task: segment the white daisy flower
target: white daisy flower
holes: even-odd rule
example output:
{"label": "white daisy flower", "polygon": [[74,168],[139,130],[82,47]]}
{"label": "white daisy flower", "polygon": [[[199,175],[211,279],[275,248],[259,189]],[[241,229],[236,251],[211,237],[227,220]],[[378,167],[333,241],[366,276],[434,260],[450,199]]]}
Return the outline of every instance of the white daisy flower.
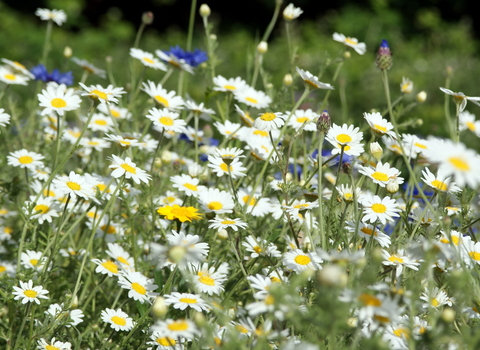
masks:
{"label": "white daisy flower", "polygon": [[393,222],[395,217],[399,217],[399,212],[401,212],[395,200],[387,196],[382,199],[376,195],[366,194],[361,198],[361,203],[363,207],[363,212],[364,216],[362,219],[363,222],[369,222],[373,223],[378,220],[385,225],[387,221]]}
{"label": "white daisy flower", "polygon": [[27,85],[27,83],[30,79],[30,78],[22,74],[18,74],[14,72],[10,69],[4,66],[0,66],[0,81],[4,82],[5,84],[12,85]]}
{"label": "white daisy flower", "polygon": [[185,341],[184,338],[180,337],[175,339],[169,336],[162,332],[154,331],[150,336],[150,340],[146,344],[152,346],[148,349],[163,350],[185,350],[183,345]]}
{"label": "white daisy flower", "polygon": [[258,238],[254,238],[256,237],[250,235],[246,237],[244,242],[242,242],[242,246],[244,246],[247,252],[251,252],[250,253],[251,258],[256,258],[260,256],[260,255],[265,256],[274,257],[276,258],[281,257],[281,253],[278,250],[275,244],[264,239]]}
{"label": "white daisy flower", "polygon": [[151,53],[135,48],[131,48],[130,51],[130,56],[131,56],[139,60],[144,66],[165,71],[167,70],[167,68],[165,64],[161,62]]}
{"label": "white daisy flower", "polygon": [[289,120],[288,125],[292,127],[297,131],[301,128],[306,131],[317,131],[316,120],[318,119],[319,115],[310,109],[305,110],[297,109],[294,114]]}
{"label": "white daisy flower", "polygon": [[235,109],[239,115],[242,122],[248,127],[252,127],[254,122],[254,121],[251,117],[248,111],[244,111],[237,106],[239,105],[235,105]]}
{"label": "white daisy flower", "polygon": [[26,168],[30,170],[34,170],[37,168],[42,168],[45,166],[41,160],[45,158],[43,155],[33,152],[28,151],[24,149],[16,151],[12,152],[11,151],[9,156],[7,156],[7,161],[8,165],[12,165],[13,166],[22,168]]}
{"label": "white daisy flower", "polygon": [[161,320],[157,320],[155,324],[151,326],[151,331],[155,332],[159,332],[161,334],[166,334],[170,336],[175,339],[179,337],[183,337],[187,339],[193,339],[198,332],[197,328],[193,322],[187,319],[180,319],[176,320],[170,319],[166,319],[165,321]]}
{"label": "white daisy flower", "polygon": [[177,309],[184,310],[189,307],[199,312],[205,311],[209,311],[210,309],[204,300],[197,294],[185,293],[172,292],[174,293],[164,295],[166,305],[172,304],[173,308]]}
{"label": "white daisy flower", "polygon": [[392,137],[395,137],[395,133],[393,129],[393,124],[392,124],[385,119],[384,119],[380,113],[376,112],[374,113],[364,113],[364,117],[373,132],[378,135],[384,135],[386,134]]}
{"label": "white daisy flower", "polygon": [[203,102],[199,104],[197,104],[193,101],[189,100],[185,100],[187,101],[184,101],[185,104],[184,108],[196,113],[201,114],[215,114],[215,111],[212,109],[206,108]]}
{"label": "white daisy flower", "polygon": [[36,16],[40,17],[41,20],[46,21],[52,20],[54,22],[59,26],[60,26],[67,21],[67,17],[66,13],[62,10],[51,10],[43,8],[38,8],[35,13]]}
{"label": "white daisy flower", "polygon": [[244,89],[249,86],[248,85],[245,81],[239,77],[227,79],[222,76],[218,75],[218,76],[213,78],[213,82],[216,86],[212,87],[216,91],[228,92],[232,92],[239,91]]}
{"label": "white daisy flower", "polygon": [[[110,117],[100,113],[94,113],[88,126],[88,129],[92,130],[93,132],[98,131],[105,133],[111,131],[114,127],[114,123]],[[87,117],[83,117],[82,119],[85,123],[88,119]]]}
{"label": "white daisy flower", "polygon": [[198,200],[201,205],[203,210],[207,213],[213,212],[216,214],[231,213],[235,205],[232,198],[231,194],[227,192],[214,188],[209,188],[208,190],[200,192],[198,196]]}
{"label": "white daisy flower", "polygon": [[223,263],[216,268],[213,266],[209,267],[208,263],[203,263],[202,265],[198,264],[191,264],[189,268],[192,274],[192,278],[196,288],[199,292],[204,293],[210,295],[214,294],[219,295],[224,291],[223,283],[227,280],[227,275],[229,267],[227,263]]}
{"label": "white daisy flower", "polygon": [[99,104],[97,108],[100,112],[108,116],[114,117],[116,119],[123,119],[127,120],[131,119],[132,115],[133,114],[128,111],[128,108],[122,108],[115,105],[107,104]]}
{"label": "white daisy flower", "polygon": [[449,95],[453,96],[454,102],[460,105],[459,108],[460,112],[463,112],[467,104],[467,101],[470,101],[478,106],[480,106],[480,97],[471,97],[467,96],[462,92],[454,92],[451,90],[441,87],[440,86],[440,90],[446,94]]}
{"label": "white daisy flower", "polygon": [[271,202],[269,198],[262,198],[260,190],[257,190],[256,194],[251,193],[252,189],[238,188],[238,198],[239,202],[242,206],[246,206],[246,212],[254,216],[258,217],[262,217],[272,212],[272,207]]}
{"label": "white daisy flower", "polygon": [[14,292],[12,293],[15,297],[14,300],[22,300],[22,304],[25,304],[29,302],[34,302],[40,306],[40,299],[48,299],[48,295],[47,297],[46,294],[50,293],[41,286],[33,286],[32,280],[30,280],[26,283],[19,281],[21,287],[13,286]]}
{"label": "white daisy flower", "polygon": [[65,342],[57,341],[55,337],[53,337],[50,342],[48,342],[43,338],[37,341],[38,348],[36,349],[43,350],[71,350],[71,343],[69,342]]}
{"label": "white daisy flower", "polygon": [[334,123],[327,133],[326,140],[335,147],[332,151],[332,155],[341,153],[342,149],[345,154],[353,156],[358,156],[364,152],[364,147],[360,142],[363,138],[363,132],[360,132],[358,127],[354,128],[354,126],[352,125],[343,124],[341,127],[335,124]]}
{"label": "white daisy flower", "polygon": [[197,197],[200,192],[207,190],[207,187],[203,186],[199,186],[199,179],[190,177],[189,175],[183,174],[181,175],[177,175],[170,177],[170,180],[173,184],[173,188],[177,188],[181,191],[186,193],[187,196],[192,196]]}
{"label": "white daisy flower", "polygon": [[296,66],[296,70],[299,75],[300,75],[306,86],[310,89],[327,89],[334,90],[333,86],[329,84],[320,82],[317,77],[314,76],[308,71],[303,70],[297,67]]}
{"label": "white daisy flower", "polygon": [[232,218],[234,219],[227,218],[217,217],[209,221],[209,228],[219,230],[223,229],[232,228],[234,231],[238,231],[239,228],[244,229],[248,228],[248,224],[244,222],[241,219],[237,218]]}
{"label": "white daisy flower", "polygon": [[42,271],[47,259],[48,258],[44,257],[42,252],[38,252],[30,250],[26,250],[26,252],[22,252],[21,255],[21,265],[29,269],[34,269],[38,271]]}
{"label": "white daisy flower", "polygon": [[34,205],[31,212],[31,218],[36,220],[41,224],[45,221],[52,223],[52,217],[59,217],[59,213],[60,209],[56,200],[52,197],[40,197],[34,204],[35,196],[31,196],[30,201],[26,201],[24,207],[24,212],[28,215],[30,211],[28,208],[30,205]]}
{"label": "white daisy flower", "polygon": [[43,89],[41,93],[37,95],[39,100],[39,106],[44,108],[41,115],[48,115],[54,112],[63,117],[65,111],[70,111],[78,109],[80,107],[81,101],[80,97],[76,95],[74,89],[65,89],[65,86],[63,84],[57,87],[53,87],[52,85],[48,85],[46,89]]}
{"label": "white daisy flower", "polygon": [[163,107],[171,110],[175,110],[183,108],[184,103],[183,99],[179,96],[175,96],[177,92],[173,91],[168,92],[166,89],[163,89],[161,84],[155,85],[155,83],[151,81],[146,82],[148,83],[143,83],[143,90],[159,104]]}
{"label": "white daisy flower", "polygon": [[[368,224],[361,222],[358,225],[358,229],[357,234],[362,238],[366,239],[367,243],[372,237],[382,247],[389,247],[391,243],[390,237],[384,233],[377,227],[374,229],[373,225]],[[351,221],[347,221],[347,225],[346,228],[349,232],[354,233],[355,231],[356,223]]]}
{"label": "white daisy flower", "polygon": [[426,302],[421,306],[426,309],[431,307],[436,308],[441,307],[439,306],[445,305],[452,306],[455,300],[454,298],[450,298],[445,291],[441,290],[437,287],[430,290],[425,286],[425,290],[420,297],[421,301],[422,300]]}
{"label": "white daisy flower", "polygon": [[86,60],[77,58],[76,57],[72,57],[72,61],[83,69],[89,74],[94,74],[102,78],[106,78],[106,71],[98,68]]}
{"label": "white daisy flower", "polygon": [[356,187],[355,192],[354,194],[353,188],[350,185],[344,184],[339,185],[341,186],[337,186],[337,190],[339,194],[345,202],[350,203],[352,203],[356,198],[357,202],[363,193],[361,189],[362,188]]}
{"label": "white daisy flower", "polygon": [[276,130],[280,128],[284,125],[285,121],[285,116],[281,113],[277,113],[267,112],[262,114],[257,118],[255,119],[254,123],[254,127],[257,129],[267,131]]}
{"label": "white daisy flower", "polygon": [[70,195],[73,199],[77,199],[77,197],[81,197],[85,199],[94,199],[95,193],[93,189],[93,184],[87,181],[85,177],[81,175],[77,174],[73,171],[71,171],[68,176],[57,176],[52,182],[56,189],[61,192],[65,195]]}
{"label": "white daisy flower", "polygon": [[456,143],[447,139],[445,140],[431,140],[429,149],[424,151],[425,156],[431,163],[438,163],[443,172],[444,177],[453,176],[453,179],[460,188],[464,187],[467,185],[474,189],[480,184],[480,158],[475,150],[467,149],[463,143]]}
{"label": "white daisy flower", "polygon": [[400,85],[400,89],[402,93],[408,94],[412,92],[413,90],[413,82],[409,79],[405,77],[402,77],[402,82]]}
{"label": "white daisy flower", "polygon": [[128,179],[132,179],[136,184],[140,184],[140,180],[146,184],[151,180],[151,176],[145,171],[137,167],[135,163],[133,163],[129,157],[124,160],[119,157],[112,155],[111,159],[113,163],[108,168],[114,169],[111,175],[112,177],[117,178],[124,176]]}
{"label": "white daisy flower", "polygon": [[75,309],[67,310],[62,302],[62,304],[55,303],[50,305],[47,311],[45,311],[45,314],[52,317],[53,319],[61,322],[65,322],[65,326],[68,327],[75,326],[83,322],[84,313],[79,309]]}
{"label": "white daisy flower", "polygon": [[420,264],[410,257],[405,254],[403,249],[400,249],[395,253],[390,254],[387,250],[382,249],[382,255],[383,259],[382,264],[388,266],[392,266],[396,267],[396,273],[397,277],[400,276],[403,270],[403,267],[407,267],[416,271],[418,271],[418,267]]}
{"label": "white daisy flower", "polygon": [[399,177],[400,171],[394,167],[390,167],[389,163],[382,164],[382,162],[378,162],[375,168],[359,166],[358,168],[359,173],[367,176],[373,180],[373,183],[380,185],[381,187],[385,187],[391,179],[395,179],[398,184],[402,184],[404,182],[402,177]]}
{"label": "white daisy flower", "polygon": [[283,14],[283,18],[287,21],[291,21],[299,17],[303,12],[303,10],[302,9],[298,7],[294,7],[293,3],[291,3],[284,9]]}
{"label": "white daisy flower", "polygon": [[231,176],[234,180],[235,178],[247,176],[245,172],[247,168],[242,166],[242,163],[236,159],[232,161],[228,164],[225,162],[226,158],[220,158],[215,156],[209,155],[208,158],[209,163],[207,166],[212,169],[212,172],[216,173],[217,177],[221,177],[225,175]]}
{"label": "white daisy flower", "polygon": [[[237,133],[241,132],[242,128],[243,128],[240,124],[236,123],[233,123],[228,120],[226,120],[223,124],[217,121],[214,124],[220,134],[227,138],[231,138],[235,139],[238,138],[239,134]],[[1,119],[1,114],[0,117]]]}
{"label": "white daisy flower", "polygon": [[334,32],[336,33],[333,33],[333,40],[340,42],[349,47],[353,48],[358,54],[363,55],[366,51],[366,44],[364,43],[359,43],[357,38],[347,37],[345,35],[338,33]]}
{"label": "white daisy flower", "polygon": [[153,299],[159,294],[153,291],[157,289],[158,285],[154,284],[154,280],[148,278],[139,272],[125,270],[120,272],[118,282],[121,288],[128,289],[128,297],[138,301],[143,304],[145,302],[152,303],[152,299]]}
{"label": "white daisy flower", "polygon": [[422,172],[422,180],[429,186],[440,192],[446,192],[453,193],[460,192],[461,188],[456,185],[452,180],[452,176],[446,176],[444,170],[441,168],[439,168],[436,176],[426,167]]}
{"label": "white daisy flower", "polygon": [[253,88],[249,86],[245,88],[234,92],[234,98],[239,102],[258,109],[263,108],[267,108],[273,100],[262,91],[258,91]]}
{"label": "white daisy flower", "polygon": [[87,96],[95,100],[97,100],[101,103],[108,103],[112,102],[115,103],[119,103],[117,98],[126,93],[122,87],[118,88],[114,88],[111,84],[105,88],[100,85],[92,85],[89,87],[82,83],[78,84],[87,92],[82,92],[80,96]]}
{"label": "white daisy flower", "polygon": [[116,331],[130,331],[134,327],[134,323],[132,319],[128,315],[128,314],[124,312],[119,308],[116,310],[107,308],[101,312],[101,317],[103,321],[110,324],[110,327]]}
{"label": "white daisy flower", "polygon": [[171,52],[169,55],[164,52],[160,50],[156,50],[155,53],[160,59],[166,62],[175,68],[183,70],[189,72],[190,74],[194,74],[194,72],[193,67],[189,64],[183,59],[180,59],[173,54]]}
{"label": "white daisy flower", "polygon": [[172,131],[176,133],[181,133],[185,131],[186,122],[182,119],[179,119],[180,114],[170,111],[169,109],[165,108],[162,110],[155,108],[149,109],[149,114],[145,117],[153,121],[153,124],[156,130],[160,132],[167,131]]}
{"label": "white daisy flower", "polygon": [[467,130],[467,129],[476,134],[476,136],[480,137],[480,121],[476,121],[476,119],[475,115],[467,111],[464,111],[459,114],[459,127],[460,131]]}
{"label": "white daisy flower", "polygon": [[107,246],[108,246],[108,250],[106,252],[109,256],[117,261],[123,266],[127,268],[133,268],[134,266],[134,260],[127,251],[124,250],[119,244],[115,243],[108,243]]}
{"label": "white daisy flower", "polygon": [[137,139],[130,137],[124,137],[120,135],[104,134],[106,135],[105,140],[114,142],[122,147],[128,148],[129,147],[135,147],[139,146],[139,142]]}
{"label": "white daisy flower", "polygon": [[110,260],[102,259],[103,260],[95,259],[90,260],[97,265],[95,272],[103,274],[107,274],[110,278],[111,277],[115,275],[118,276],[119,272],[119,265],[118,265],[114,262]]}
{"label": "white daisy flower", "polygon": [[0,60],[5,63],[13,69],[13,70],[18,72],[30,78],[30,79],[34,79],[35,77],[24,65],[16,61],[13,61],[3,58]]}
{"label": "white daisy flower", "polygon": [[10,118],[11,118],[9,114],[5,113],[5,110],[2,108],[0,108],[0,126],[6,127],[5,126],[10,123]]}
{"label": "white daisy flower", "polygon": [[283,263],[287,269],[292,270],[297,273],[300,273],[305,270],[308,269],[318,270],[322,268],[320,264],[324,261],[314,252],[305,252],[299,249],[295,249],[284,253],[283,256]]}

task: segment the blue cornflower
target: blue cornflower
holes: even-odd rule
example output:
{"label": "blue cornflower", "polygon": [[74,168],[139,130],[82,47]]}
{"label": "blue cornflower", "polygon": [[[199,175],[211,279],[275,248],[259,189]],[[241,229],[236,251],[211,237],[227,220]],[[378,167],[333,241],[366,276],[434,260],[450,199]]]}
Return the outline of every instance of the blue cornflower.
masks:
{"label": "blue cornflower", "polygon": [[194,51],[185,51],[177,45],[178,46],[170,47],[170,50],[164,52],[168,55],[172,54],[179,59],[183,59],[186,63],[193,67],[196,67],[202,63],[208,60],[207,53],[199,49],[195,49]]}
{"label": "blue cornflower", "polygon": [[54,69],[50,74],[46,68],[43,64],[39,64],[31,69],[31,73],[35,76],[35,80],[40,80],[46,82],[52,81],[69,86],[73,84],[73,75],[71,71],[65,73],[61,73],[58,69]]}

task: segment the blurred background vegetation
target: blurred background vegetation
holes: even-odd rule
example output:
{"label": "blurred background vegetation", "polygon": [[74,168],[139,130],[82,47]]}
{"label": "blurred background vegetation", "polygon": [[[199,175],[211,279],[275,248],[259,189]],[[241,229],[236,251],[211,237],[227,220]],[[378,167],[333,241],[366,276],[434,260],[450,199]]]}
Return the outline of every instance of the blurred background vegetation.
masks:
{"label": "blurred background vegetation", "polygon": [[[332,32],[338,32],[354,37],[367,44],[367,54],[360,56],[352,51],[352,57],[345,62],[330,98],[329,110],[334,122],[363,123],[363,113],[373,108],[384,109],[385,102],[380,73],[374,64],[377,49],[382,39],[387,39],[393,52],[394,65],[389,72],[393,100],[400,95],[399,85],[404,75],[414,81],[414,90],[403,102],[404,106],[415,100],[415,94],[423,90],[428,94],[427,101],[410,112],[405,119],[423,118],[423,125],[407,130],[412,133],[446,135],[444,116],[444,95],[438,88],[445,85],[447,66],[452,72],[451,89],[472,96],[480,96],[480,87],[477,81],[480,70],[478,32],[469,14],[473,14],[473,2],[440,0],[418,1],[386,0],[338,1],[333,4],[320,4],[316,1],[298,0],[293,3],[305,11],[292,25],[293,45],[298,48],[295,65],[321,76],[321,81],[330,83],[336,67],[335,59],[342,56],[345,46],[332,40]],[[52,36],[52,48],[47,65],[48,69],[73,70],[77,83],[81,75],[81,69],[62,56],[65,46],[72,47],[73,56],[88,60],[100,68],[105,68],[105,57],[111,57],[117,83],[124,86],[130,81],[127,60],[129,49],[133,44],[144,11],[152,11],[155,17],[154,23],[146,28],[140,44],[141,49],[152,52],[157,49],[168,50],[170,46],[179,45],[185,49],[190,8],[190,0],[137,0],[125,7],[116,1],[96,0],[76,0],[12,1],[0,1],[0,49],[3,58],[19,61],[30,68],[39,63],[43,47],[46,24],[34,15],[36,8],[64,9],[69,19],[62,27],[54,26]],[[208,19],[214,24],[213,32],[218,36],[218,48],[216,52],[220,60],[216,73],[228,77],[249,77],[256,46],[271,19],[275,5],[275,0],[254,0],[238,2],[211,1],[212,16]],[[264,69],[268,80],[276,89],[280,89],[284,75],[292,70],[289,63],[285,25],[281,15],[269,40],[269,49],[264,58]],[[207,84],[206,77],[199,68],[189,87],[189,95],[201,101]],[[195,28],[193,41],[194,46],[205,50],[204,31],[201,18],[196,10]],[[164,73],[148,70],[146,78],[158,82]],[[313,92],[310,103],[318,106],[324,94]],[[473,113],[480,113],[479,107],[469,103],[466,109]],[[107,84],[104,80],[93,76],[87,83]],[[477,139],[469,134],[465,141],[473,148]],[[266,89],[261,78],[257,84],[256,89]],[[450,111],[454,113],[454,104],[449,103]],[[296,82],[301,92],[300,81]],[[284,2],[282,9],[290,2]]]}

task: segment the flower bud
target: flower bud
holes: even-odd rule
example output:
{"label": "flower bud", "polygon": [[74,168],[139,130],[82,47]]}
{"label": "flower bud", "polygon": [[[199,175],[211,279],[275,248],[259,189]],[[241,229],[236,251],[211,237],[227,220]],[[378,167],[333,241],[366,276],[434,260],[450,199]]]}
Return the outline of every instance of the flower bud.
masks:
{"label": "flower bud", "polygon": [[168,257],[172,262],[177,263],[181,262],[184,258],[186,254],[186,249],[182,246],[174,246],[174,247],[170,249],[168,253]]}
{"label": "flower bud", "polygon": [[399,185],[396,180],[390,179],[386,186],[386,190],[390,193],[396,193],[399,189]]}
{"label": "flower bud", "polygon": [[317,126],[317,131],[325,134],[327,133],[331,126],[331,119],[329,115],[327,110],[324,110],[318,119],[316,124]]}
{"label": "flower bud", "polygon": [[392,64],[393,64],[391,51],[389,47],[388,42],[384,39],[383,39],[377,54],[375,63],[378,68],[382,70],[387,70],[391,68]]}
{"label": "flower bud", "polygon": [[426,102],[425,101],[427,97],[427,93],[424,91],[419,92],[416,96],[416,100],[420,103]]}
{"label": "flower bud", "polygon": [[153,13],[150,11],[146,12],[145,11],[142,15],[142,21],[145,25],[149,25],[153,23],[154,17]]}
{"label": "flower bud", "polygon": [[63,53],[64,57],[66,58],[70,58],[72,55],[72,50],[69,46],[65,46]]}
{"label": "flower bud", "polygon": [[168,307],[165,303],[165,299],[162,297],[160,296],[156,297],[156,298],[152,308],[152,311],[155,317],[159,318],[163,318],[167,313],[168,311]]}
{"label": "flower bud", "polygon": [[289,73],[285,75],[283,79],[283,84],[287,87],[289,87],[293,82],[293,78],[291,74]]}
{"label": "flower bud", "polygon": [[343,269],[336,265],[328,265],[318,272],[318,281],[323,285],[331,287],[345,287],[348,281],[348,277]]}
{"label": "flower bud", "polygon": [[170,163],[171,162],[173,157],[172,158],[172,153],[169,151],[165,150],[164,152],[163,150],[161,157],[162,161],[166,163]]}
{"label": "flower bud", "polygon": [[227,230],[224,229],[220,229],[217,233],[217,235],[220,239],[224,240],[228,238],[228,234]]}
{"label": "flower bud", "polygon": [[216,41],[217,39],[217,38],[216,34],[210,34],[209,39],[212,41]]}
{"label": "flower bud", "polygon": [[374,142],[370,143],[370,152],[373,157],[379,162],[382,157],[383,153],[383,149],[382,148],[378,142]]}
{"label": "flower bud", "polygon": [[343,57],[346,59],[348,59],[352,56],[351,55],[350,51],[346,51],[343,53]]}
{"label": "flower bud", "polygon": [[448,323],[452,323],[455,320],[456,314],[455,310],[449,307],[446,307],[443,311],[441,315],[442,319],[446,322]]}
{"label": "flower bud", "polygon": [[342,166],[342,170],[346,175],[347,173],[347,175],[352,173],[352,164],[349,162],[343,162]]}
{"label": "flower bud", "polygon": [[268,43],[264,41],[261,41],[258,45],[257,47],[257,51],[261,54],[263,55],[264,54],[268,51]]}
{"label": "flower bud", "polygon": [[199,12],[202,17],[209,17],[211,13],[211,11],[210,7],[206,4],[202,4],[200,7]]}

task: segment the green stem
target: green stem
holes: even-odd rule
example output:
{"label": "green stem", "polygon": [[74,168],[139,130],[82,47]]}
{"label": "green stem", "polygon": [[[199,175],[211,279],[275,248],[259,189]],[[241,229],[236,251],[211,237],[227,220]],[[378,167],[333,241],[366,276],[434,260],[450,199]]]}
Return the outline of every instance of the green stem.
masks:
{"label": "green stem", "polygon": [[317,191],[318,195],[319,213],[319,231],[321,239],[321,248],[326,250],[326,240],[324,228],[323,217],[323,201],[322,197],[323,187],[322,185],[323,181],[322,166],[323,168],[322,161],[322,152],[323,144],[325,136],[325,133],[321,132],[318,143],[318,170]]}
{"label": "green stem", "polygon": [[187,45],[186,50],[189,51],[191,50],[192,44],[193,31],[195,19],[196,4],[197,2],[196,0],[192,0],[191,5],[189,23],[187,41]]}
{"label": "green stem", "polygon": [[49,50],[50,50],[50,40],[53,22],[54,21],[50,20],[47,23],[47,27],[46,32],[44,45],[42,59],[41,63],[45,65],[46,66],[47,59]]}
{"label": "green stem", "polygon": [[[326,107],[328,103],[328,99],[330,94],[332,90],[328,90],[325,96],[319,109],[319,113],[321,113]],[[341,68],[343,65],[344,61],[342,59],[338,65],[335,72],[333,77],[332,82],[335,82],[337,78]]]}

